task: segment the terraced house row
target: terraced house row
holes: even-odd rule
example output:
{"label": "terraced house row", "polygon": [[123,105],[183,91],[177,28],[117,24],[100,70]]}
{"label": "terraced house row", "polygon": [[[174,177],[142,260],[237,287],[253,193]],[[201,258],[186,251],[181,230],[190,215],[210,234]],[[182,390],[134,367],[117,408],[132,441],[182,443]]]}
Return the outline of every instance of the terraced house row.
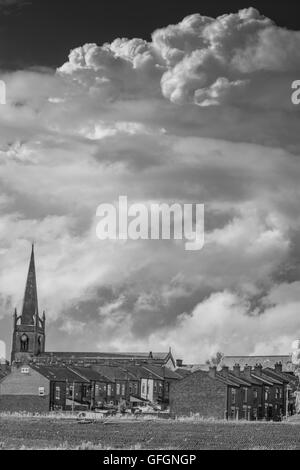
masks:
{"label": "terraced house row", "polygon": [[0,380],[0,411],[11,411],[44,412],[56,410],[71,410],[103,408],[109,405],[114,406],[123,405],[128,408],[148,403],[158,404],[162,410],[169,405],[169,392],[171,383],[179,379],[179,375],[166,367],[150,365],[139,366],[133,365],[126,368],[119,365],[101,365],[81,367],[74,367],[18,363],[14,363],[9,373]]}
{"label": "terraced house row", "polygon": [[285,416],[293,413],[294,399],[293,393],[297,386],[297,378],[291,373],[282,372],[282,363],[277,363],[274,368],[263,368],[260,364],[253,367],[246,365],[242,371],[238,363],[231,369],[224,365],[219,372],[216,367],[210,367],[208,371],[199,370],[192,373],[172,385],[170,393],[170,412],[176,416],[184,416],[197,415],[209,418],[223,419],[268,420],[280,420]]}

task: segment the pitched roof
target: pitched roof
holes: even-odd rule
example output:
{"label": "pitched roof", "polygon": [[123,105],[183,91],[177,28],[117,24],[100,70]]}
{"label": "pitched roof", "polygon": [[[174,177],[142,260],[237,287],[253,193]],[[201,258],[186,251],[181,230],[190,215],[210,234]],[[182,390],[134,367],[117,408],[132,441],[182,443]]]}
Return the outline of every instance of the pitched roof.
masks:
{"label": "pitched roof", "polygon": [[81,377],[89,381],[98,381],[100,382],[107,381],[107,377],[104,376],[90,367],[68,367],[69,370],[71,370]]}
{"label": "pitched roof", "polygon": [[289,374],[269,368],[267,368],[263,370],[265,374],[278,379],[285,383],[297,382],[297,377],[293,375]]}
{"label": "pitched roof", "polygon": [[62,367],[42,365],[30,364],[30,367],[34,370],[38,372],[49,380],[56,381],[81,382],[89,383],[89,381],[67,367]]}
{"label": "pitched roof", "polygon": [[246,365],[254,367],[255,365],[260,364],[265,368],[269,367],[274,368],[276,363],[281,363],[283,368],[284,372],[290,371],[290,372],[294,371],[295,367],[292,363],[291,356],[289,355],[276,355],[254,356],[224,356],[221,362],[220,366],[228,366],[231,370],[235,364],[239,364],[243,370]]}
{"label": "pitched roof", "polygon": [[282,382],[270,376],[263,373],[259,374],[254,371],[251,371],[251,375],[263,384],[271,386],[275,384],[280,385],[282,384]]}
{"label": "pitched roof", "polygon": [[143,365],[143,368],[147,370],[153,374],[157,376],[157,378],[162,379],[160,380],[167,379],[181,379],[182,377],[178,374],[167,367],[163,366],[159,366],[151,364],[146,364],[148,365]]}
{"label": "pitched roof", "polygon": [[192,373],[191,370],[183,368],[177,368],[175,371],[176,373],[182,377],[186,377],[186,376],[191,374]]}
{"label": "pitched roof", "polygon": [[152,373],[143,367],[139,365],[129,365],[131,366],[126,366],[126,368],[123,368],[121,369],[127,371],[128,374],[135,379],[140,379],[145,378],[147,379],[151,377],[152,375]]}
{"label": "pitched roof", "polygon": [[96,371],[100,373],[103,377],[105,377],[111,381],[114,382],[118,380],[124,380],[133,379],[137,379],[128,373],[126,369],[124,369],[119,366],[111,366],[99,364],[98,364],[94,366],[93,366]]}
{"label": "pitched roof", "polygon": [[[222,382],[227,385],[231,386],[232,387],[238,388],[240,385],[233,377],[230,377],[230,375],[226,376],[224,376],[218,372],[216,372],[215,379],[216,379]],[[214,378],[209,375],[209,372],[203,371],[200,372],[202,372],[207,375],[214,379]],[[199,373],[200,371],[201,370],[199,370],[194,373]]]}

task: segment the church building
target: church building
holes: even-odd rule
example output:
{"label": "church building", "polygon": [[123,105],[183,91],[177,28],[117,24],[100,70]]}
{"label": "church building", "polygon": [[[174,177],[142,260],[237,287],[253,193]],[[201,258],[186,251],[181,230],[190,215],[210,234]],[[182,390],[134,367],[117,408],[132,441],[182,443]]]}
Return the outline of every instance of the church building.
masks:
{"label": "church building", "polygon": [[20,316],[18,316],[17,309],[15,309],[14,316],[14,323],[12,347],[11,358],[11,362],[25,362],[45,352],[45,324],[46,320],[44,311],[42,317],[39,317],[36,278],[34,254],[34,247],[32,244],[32,249],[26,285],[23,303],[22,312]]}
{"label": "church building", "polygon": [[118,364],[136,365],[149,364],[165,366],[174,370],[177,367],[170,348],[169,351],[160,353],[151,352],[77,352],[45,351],[46,333],[46,316],[44,310],[41,317],[39,313],[35,264],[34,247],[32,244],[31,254],[27,278],[21,316],[15,308],[14,317],[13,334],[11,358],[11,363],[31,363],[49,365],[67,365],[84,366],[98,364],[114,365]]}

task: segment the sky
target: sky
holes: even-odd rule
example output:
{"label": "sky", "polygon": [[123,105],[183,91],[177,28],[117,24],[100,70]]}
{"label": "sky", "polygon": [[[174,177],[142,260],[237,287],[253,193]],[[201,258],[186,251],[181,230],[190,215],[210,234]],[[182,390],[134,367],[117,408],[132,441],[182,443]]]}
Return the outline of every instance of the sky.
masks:
{"label": "sky", "polygon": [[[40,312],[47,310],[47,350],[103,351],[171,351],[186,362],[203,362],[219,351],[229,355],[262,354],[288,354],[294,339],[300,336],[299,109],[291,100],[291,83],[300,78],[300,29],[295,2],[289,2],[289,8],[269,2],[218,1],[202,2],[151,2],[142,6],[138,2],[2,0],[0,4],[0,79],[6,83],[7,103],[0,106],[0,340],[5,341],[9,352],[12,330],[12,314],[15,306],[21,311],[32,240],[35,244],[36,266]],[[188,252],[179,241],[100,241],[96,235],[96,211],[99,203],[115,203],[120,195],[126,195],[130,202],[200,203],[205,205],[205,247],[200,251]]]}

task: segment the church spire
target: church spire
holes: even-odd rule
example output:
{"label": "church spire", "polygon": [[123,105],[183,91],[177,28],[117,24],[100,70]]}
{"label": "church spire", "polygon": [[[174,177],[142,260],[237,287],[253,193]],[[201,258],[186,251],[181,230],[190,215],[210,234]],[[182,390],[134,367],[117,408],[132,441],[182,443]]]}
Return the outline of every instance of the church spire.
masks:
{"label": "church spire", "polygon": [[21,318],[21,324],[26,325],[34,325],[37,317],[38,317],[38,303],[37,294],[36,275],[35,271],[34,248],[34,244],[32,244],[32,248],[30,261],[27,279],[24,297],[22,313]]}

